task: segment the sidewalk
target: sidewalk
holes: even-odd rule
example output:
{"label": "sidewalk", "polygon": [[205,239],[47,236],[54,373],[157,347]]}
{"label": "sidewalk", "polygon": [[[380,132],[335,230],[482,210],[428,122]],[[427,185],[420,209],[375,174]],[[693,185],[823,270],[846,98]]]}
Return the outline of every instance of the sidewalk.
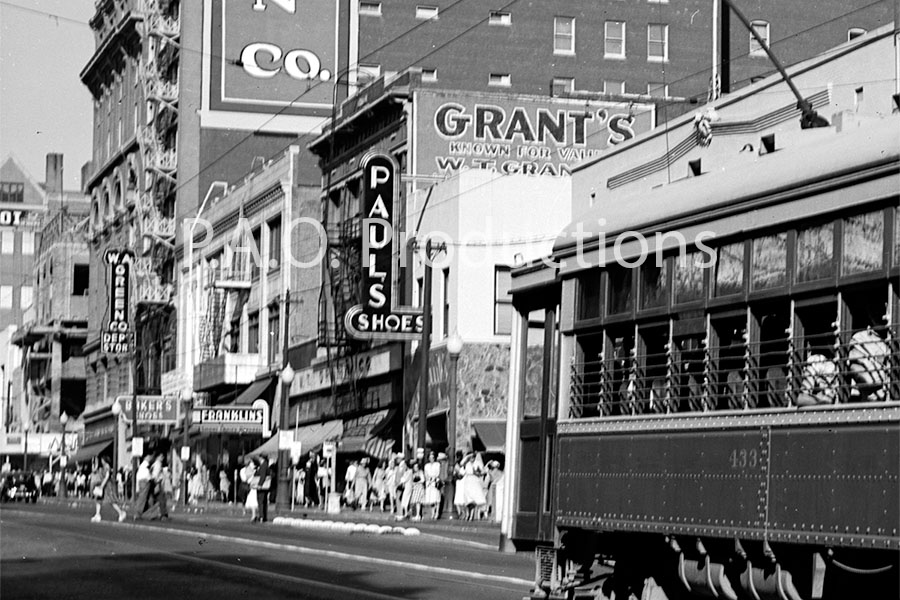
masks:
{"label": "sidewalk", "polygon": [[[318,508],[310,508],[298,506],[292,511],[279,512],[271,503],[269,509],[270,520],[280,517],[308,520],[369,524],[416,529],[422,534],[457,541],[474,543],[480,546],[498,548],[500,531],[499,523],[484,521],[469,521],[443,518],[438,520],[411,521],[410,519],[396,520],[394,515],[384,512],[355,510],[343,507],[340,513],[332,514]],[[170,505],[169,512],[174,520],[181,515],[192,520],[205,516],[240,521],[250,518],[250,513],[240,505],[213,501],[187,506],[175,502]],[[93,510],[94,501],[86,497],[80,498],[40,497],[38,503],[61,506],[65,505],[84,510]]]}

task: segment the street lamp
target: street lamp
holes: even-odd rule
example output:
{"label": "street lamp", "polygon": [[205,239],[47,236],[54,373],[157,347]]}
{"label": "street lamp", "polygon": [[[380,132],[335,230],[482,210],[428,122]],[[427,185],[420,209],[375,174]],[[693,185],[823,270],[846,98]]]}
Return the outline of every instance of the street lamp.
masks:
{"label": "street lamp", "polygon": [[454,473],[456,460],[457,398],[458,389],[457,374],[459,357],[463,349],[463,339],[455,333],[447,339],[446,346],[450,361],[449,376],[448,438],[448,472],[449,480],[448,491],[451,515],[455,491],[455,480]]}
{"label": "street lamp", "polygon": [[[292,481],[290,459],[290,451],[286,449],[279,449],[278,458],[278,480],[276,506],[279,512],[289,510],[291,504],[290,499],[292,495],[291,487]],[[281,432],[287,430],[289,418],[289,404],[290,388],[295,376],[295,372],[287,359],[287,348],[285,348],[284,357],[285,364],[280,375],[282,386],[281,406],[278,435],[281,436]]]}
{"label": "street lamp", "polygon": [[22,429],[24,433],[23,460],[23,471],[27,471],[28,449],[28,433],[30,429],[31,425],[30,421],[25,420],[22,424]]}
{"label": "street lamp", "polygon": [[61,456],[60,459],[60,495],[63,499],[67,497],[67,486],[66,475],[67,459],[66,436],[66,428],[69,418],[67,413],[63,412],[60,416],[59,420],[62,427]]}
{"label": "street lamp", "polygon": [[122,412],[122,408],[117,399],[111,404],[111,411],[114,417],[115,422],[114,439],[113,465],[112,466],[114,472],[118,472],[119,462],[119,435],[120,423]]}

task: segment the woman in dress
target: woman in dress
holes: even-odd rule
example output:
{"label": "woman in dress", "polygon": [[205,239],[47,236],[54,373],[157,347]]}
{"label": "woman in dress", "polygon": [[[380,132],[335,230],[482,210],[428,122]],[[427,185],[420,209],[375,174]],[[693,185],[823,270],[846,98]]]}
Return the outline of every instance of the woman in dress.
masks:
{"label": "woman in dress", "polygon": [[255,462],[250,459],[241,471],[241,478],[249,487],[245,502],[245,509],[251,510],[251,522],[256,522],[258,519],[257,510],[258,512],[258,503],[257,490],[259,479],[256,474],[257,470]]}
{"label": "woman in dress", "polygon": [[441,467],[434,452],[429,452],[428,461],[424,466],[425,490],[424,505],[431,507],[431,516],[433,520],[437,520],[441,501],[441,489],[442,483],[440,479],[440,475]]}
{"label": "woman in dress", "polygon": [[411,475],[411,490],[409,503],[413,510],[413,515],[412,520],[418,521],[422,521],[422,505],[425,499],[425,476],[418,461],[415,461],[412,466]]}
{"label": "woman in dress", "polygon": [[486,503],[483,486],[482,479],[484,472],[484,467],[480,452],[474,456],[470,454],[464,459],[464,463],[462,485],[464,492],[464,498],[467,509],[466,519],[471,520],[480,512]]}
{"label": "woman in dress", "polygon": [[399,513],[397,518],[401,519],[409,516],[409,510],[412,491],[412,471],[407,465],[405,461],[401,460],[398,466],[397,486],[397,494],[400,499]]}
{"label": "woman in dress", "polygon": [[94,480],[98,483],[91,491],[95,498],[96,512],[90,521],[97,522],[101,521],[101,505],[108,502],[118,513],[118,522],[124,521],[127,514],[125,510],[121,507],[122,501],[117,489],[116,481],[109,463],[105,456],[101,456],[94,475]]}
{"label": "woman in dress", "polygon": [[370,511],[376,502],[383,513],[384,503],[386,495],[385,490],[385,483],[386,473],[381,460],[375,460],[375,467],[372,473],[372,493],[371,491],[372,500],[370,507]]}

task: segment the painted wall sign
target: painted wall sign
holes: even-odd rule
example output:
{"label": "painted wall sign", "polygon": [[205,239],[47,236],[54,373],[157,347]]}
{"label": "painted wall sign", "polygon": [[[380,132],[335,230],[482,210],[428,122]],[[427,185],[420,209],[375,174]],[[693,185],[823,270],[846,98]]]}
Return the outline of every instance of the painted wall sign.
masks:
{"label": "painted wall sign", "polygon": [[269,417],[269,405],[264,399],[256,399],[250,407],[242,406],[228,406],[195,408],[192,412],[192,423],[199,426],[202,431],[210,431],[260,433],[265,437],[271,436]]}
{"label": "painted wall sign", "polygon": [[133,345],[134,337],[129,318],[130,276],[131,266],[134,260],[134,254],[129,250],[120,250],[108,249],[105,254],[105,262],[110,267],[109,300],[109,312],[107,324],[101,334],[101,352],[108,354],[117,354],[130,352]]}
{"label": "painted wall sign", "polygon": [[[154,424],[173,425],[178,422],[178,403],[177,398],[171,396],[149,395],[137,395],[137,419],[139,424]],[[116,398],[123,410],[123,414],[130,418],[132,414],[132,395],[123,395]]]}
{"label": "painted wall sign", "polygon": [[363,170],[363,222],[362,283],[363,303],[348,310],[345,316],[345,326],[350,336],[359,339],[403,340],[419,339],[422,333],[423,317],[418,309],[395,306],[393,289],[394,247],[397,237],[393,230],[395,202],[398,196],[399,174],[394,158],[384,154],[372,153],[364,156],[361,162]]}
{"label": "painted wall sign", "polygon": [[4,209],[0,211],[0,226],[17,226],[21,224],[23,220],[23,216],[28,214],[24,211],[20,210],[10,210]]}
{"label": "painted wall sign", "polygon": [[339,11],[341,2],[336,0],[207,0],[204,4],[204,56],[211,56],[208,70],[204,70],[204,87],[208,94],[206,109],[288,115],[325,116],[330,114],[333,89],[332,80],[338,72]]}
{"label": "painted wall sign", "polygon": [[633,138],[637,134],[651,129],[654,124],[653,105],[616,103],[558,98],[542,98],[530,96],[496,95],[454,91],[417,90],[415,96],[418,137],[416,141],[417,172],[424,175],[446,176],[463,169],[474,168],[491,169],[506,174],[569,176],[573,166],[580,162],[600,155],[608,148]]}

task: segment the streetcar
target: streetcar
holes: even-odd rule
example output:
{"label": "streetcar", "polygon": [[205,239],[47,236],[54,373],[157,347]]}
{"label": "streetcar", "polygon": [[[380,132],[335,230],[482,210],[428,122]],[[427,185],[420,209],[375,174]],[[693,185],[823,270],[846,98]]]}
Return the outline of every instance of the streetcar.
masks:
{"label": "streetcar", "polygon": [[529,598],[743,598],[747,599],[900,598],[900,249],[900,120],[895,115],[875,124],[814,137],[814,143],[781,149],[748,165],[678,181],[583,215],[556,238],[552,256],[513,269],[512,297],[515,310],[511,356],[509,464],[515,469],[510,538],[536,545],[536,582]]}

